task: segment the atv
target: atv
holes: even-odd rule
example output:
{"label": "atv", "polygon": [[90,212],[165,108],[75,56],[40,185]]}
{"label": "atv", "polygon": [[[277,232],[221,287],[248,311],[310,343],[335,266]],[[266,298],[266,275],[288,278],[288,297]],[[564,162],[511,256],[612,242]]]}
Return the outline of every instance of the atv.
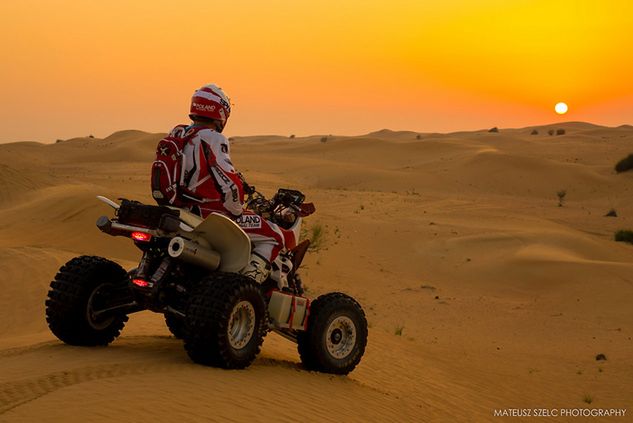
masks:
{"label": "atv", "polygon": [[[107,235],[129,237],[142,252],[138,266],[128,272],[113,261],[101,257],[81,256],[71,260],[61,267],[51,284],[46,303],[46,320],[53,334],[66,344],[84,346],[107,345],[119,336],[130,314],[144,310],[163,314],[168,328],[175,337],[183,340],[186,353],[196,363],[229,369],[242,369],[250,365],[258,354],[266,334],[273,331],[297,344],[301,362],[306,369],[328,373],[347,374],[357,366],[365,351],[368,333],[366,317],[359,303],[346,294],[336,292],[323,295],[313,300],[306,298],[298,270],[310,244],[307,240],[281,251],[272,265],[271,276],[262,285],[238,272],[248,264],[251,252],[250,238],[234,221],[221,214],[213,213],[204,219],[184,209],[160,205],[148,205],[120,198],[120,204],[99,195],[98,199],[114,208],[114,217],[100,216],[95,225]],[[314,212],[314,205],[304,202],[305,196],[297,190],[280,189],[270,201],[253,189],[249,194],[245,207],[279,225],[283,230],[292,231],[298,241],[302,218]]]}

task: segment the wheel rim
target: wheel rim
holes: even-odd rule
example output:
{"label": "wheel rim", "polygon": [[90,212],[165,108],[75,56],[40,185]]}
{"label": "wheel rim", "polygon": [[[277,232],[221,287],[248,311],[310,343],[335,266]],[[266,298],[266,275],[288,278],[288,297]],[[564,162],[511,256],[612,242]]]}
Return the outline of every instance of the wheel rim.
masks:
{"label": "wheel rim", "polygon": [[104,293],[107,292],[107,289],[113,286],[109,283],[106,283],[99,285],[93,290],[88,299],[86,316],[88,322],[91,327],[97,330],[102,330],[108,327],[114,320],[114,316],[97,316],[95,311],[104,308],[103,306],[107,297]]}
{"label": "wheel rim", "polygon": [[352,320],[346,316],[339,316],[331,322],[326,333],[326,345],[327,349],[332,356],[337,359],[343,359],[350,355],[355,345],[356,339],[356,328]]}
{"label": "wheel rim", "polygon": [[255,310],[252,304],[247,301],[242,301],[234,306],[229,319],[228,332],[228,336],[229,344],[236,350],[242,349],[252,338],[255,331]]}

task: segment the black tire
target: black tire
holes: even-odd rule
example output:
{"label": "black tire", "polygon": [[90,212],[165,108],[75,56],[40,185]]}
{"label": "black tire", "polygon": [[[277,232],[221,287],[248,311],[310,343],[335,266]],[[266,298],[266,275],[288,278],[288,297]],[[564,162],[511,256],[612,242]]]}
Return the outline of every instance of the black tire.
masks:
{"label": "black tire", "polygon": [[365,351],[368,333],[366,317],[360,305],[352,298],[342,293],[329,293],[314,300],[311,305],[307,331],[298,333],[298,350],[305,369],[335,374],[348,374],[358,365]]}
{"label": "black tire", "polygon": [[126,271],[117,264],[101,257],[81,256],[71,260],[61,267],[55,278],[51,283],[46,302],[46,319],[49,327],[53,334],[62,341],[70,345],[85,346],[109,345],[120,333],[128,319],[127,315],[114,313],[98,317],[93,314],[93,308],[100,303],[106,304],[109,299],[128,288],[129,279]]}
{"label": "black tire", "polygon": [[216,273],[202,281],[190,297],[186,312],[184,338],[184,346],[190,358],[196,363],[228,369],[241,369],[250,365],[260,351],[267,325],[267,307],[258,285],[248,277],[239,274],[225,273]]}
{"label": "black tire", "polygon": [[184,318],[171,314],[167,313],[163,316],[165,316],[165,321],[166,325],[173,336],[178,339],[184,339],[184,327],[185,323]]}

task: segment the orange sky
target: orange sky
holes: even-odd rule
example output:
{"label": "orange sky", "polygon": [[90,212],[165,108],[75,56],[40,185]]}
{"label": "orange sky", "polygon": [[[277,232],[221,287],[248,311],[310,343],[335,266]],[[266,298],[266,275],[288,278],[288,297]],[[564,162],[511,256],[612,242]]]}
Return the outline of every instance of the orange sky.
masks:
{"label": "orange sky", "polygon": [[[21,0],[0,3],[0,93],[0,142],[23,140],[47,141],[91,134],[100,137],[124,128],[161,132],[186,119],[190,94],[199,86],[213,81],[224,88],[235,104],[226,134],[358,134],[384,128],[424,131],[444,131],[531,125],[566,120],[582,120],[611,125],[633,122],[633,4],[628,1],[501,0],[385,1],[358,0],[309,2],[280,0],[192,1],[122,1]],[[567,101],[571,112],[561,118],[552,109],[557,101]]]}

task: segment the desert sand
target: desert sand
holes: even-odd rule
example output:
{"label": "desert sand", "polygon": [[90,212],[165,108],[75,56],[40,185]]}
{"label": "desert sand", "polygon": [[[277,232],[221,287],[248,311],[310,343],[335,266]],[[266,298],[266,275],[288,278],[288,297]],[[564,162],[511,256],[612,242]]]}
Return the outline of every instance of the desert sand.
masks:
{"label": "desert sand", "polygon": [[[346,377],[303,371],[294,344],[272,333],[266,337],[262,353],[248,370],[226,371],[192,364],[179,341],[169,334],[161,315],[145,312],[132,315],[120,338],[104,349],[65,346],[48,331],[43,305],[50,281],[63,262],[82,254],[106,256],[131,269],[140,255],[129,240],[105,236],[95,228],[96,218],[111,211],[94,196],[127,197],[150,203],[149,171],[159,134],[123,130],[103,139],[77,138],[53,144],[13,143],[0,146],[0,421],[19,422],[48,421],[80,422],[119,421],[398,421],[407,422],[498,421],[493,410],[513,408],[628,408],[627,417],[604,421],[633,421],[633,402],[633,246],[612,240],[617,229],[633,229],[633,173],[615,174],[613,164],[633,151],[633,126],[607,128],[582,122],[535,127],[540,135],[530,135],[533,128],[434,134],[384,131],[353,137],[237,137],[231,146],[234,163],[258,189],[271,196],[278,186],[301,189],[318,210],[305,221],[308,231],[320,226],[324,233],[320,248],[307,256],[302,274],[310,297],[334,290],[349,293],[362,303],[370,324],[368,349],[358,368]],[[566,135],[548,136],[548,129],[566,129]],[[556,193],[567,191],[561,207]],[[596,354],[605,354],[607,361],[596,361]],[[603,216],[614,208],[618,217]]]}

